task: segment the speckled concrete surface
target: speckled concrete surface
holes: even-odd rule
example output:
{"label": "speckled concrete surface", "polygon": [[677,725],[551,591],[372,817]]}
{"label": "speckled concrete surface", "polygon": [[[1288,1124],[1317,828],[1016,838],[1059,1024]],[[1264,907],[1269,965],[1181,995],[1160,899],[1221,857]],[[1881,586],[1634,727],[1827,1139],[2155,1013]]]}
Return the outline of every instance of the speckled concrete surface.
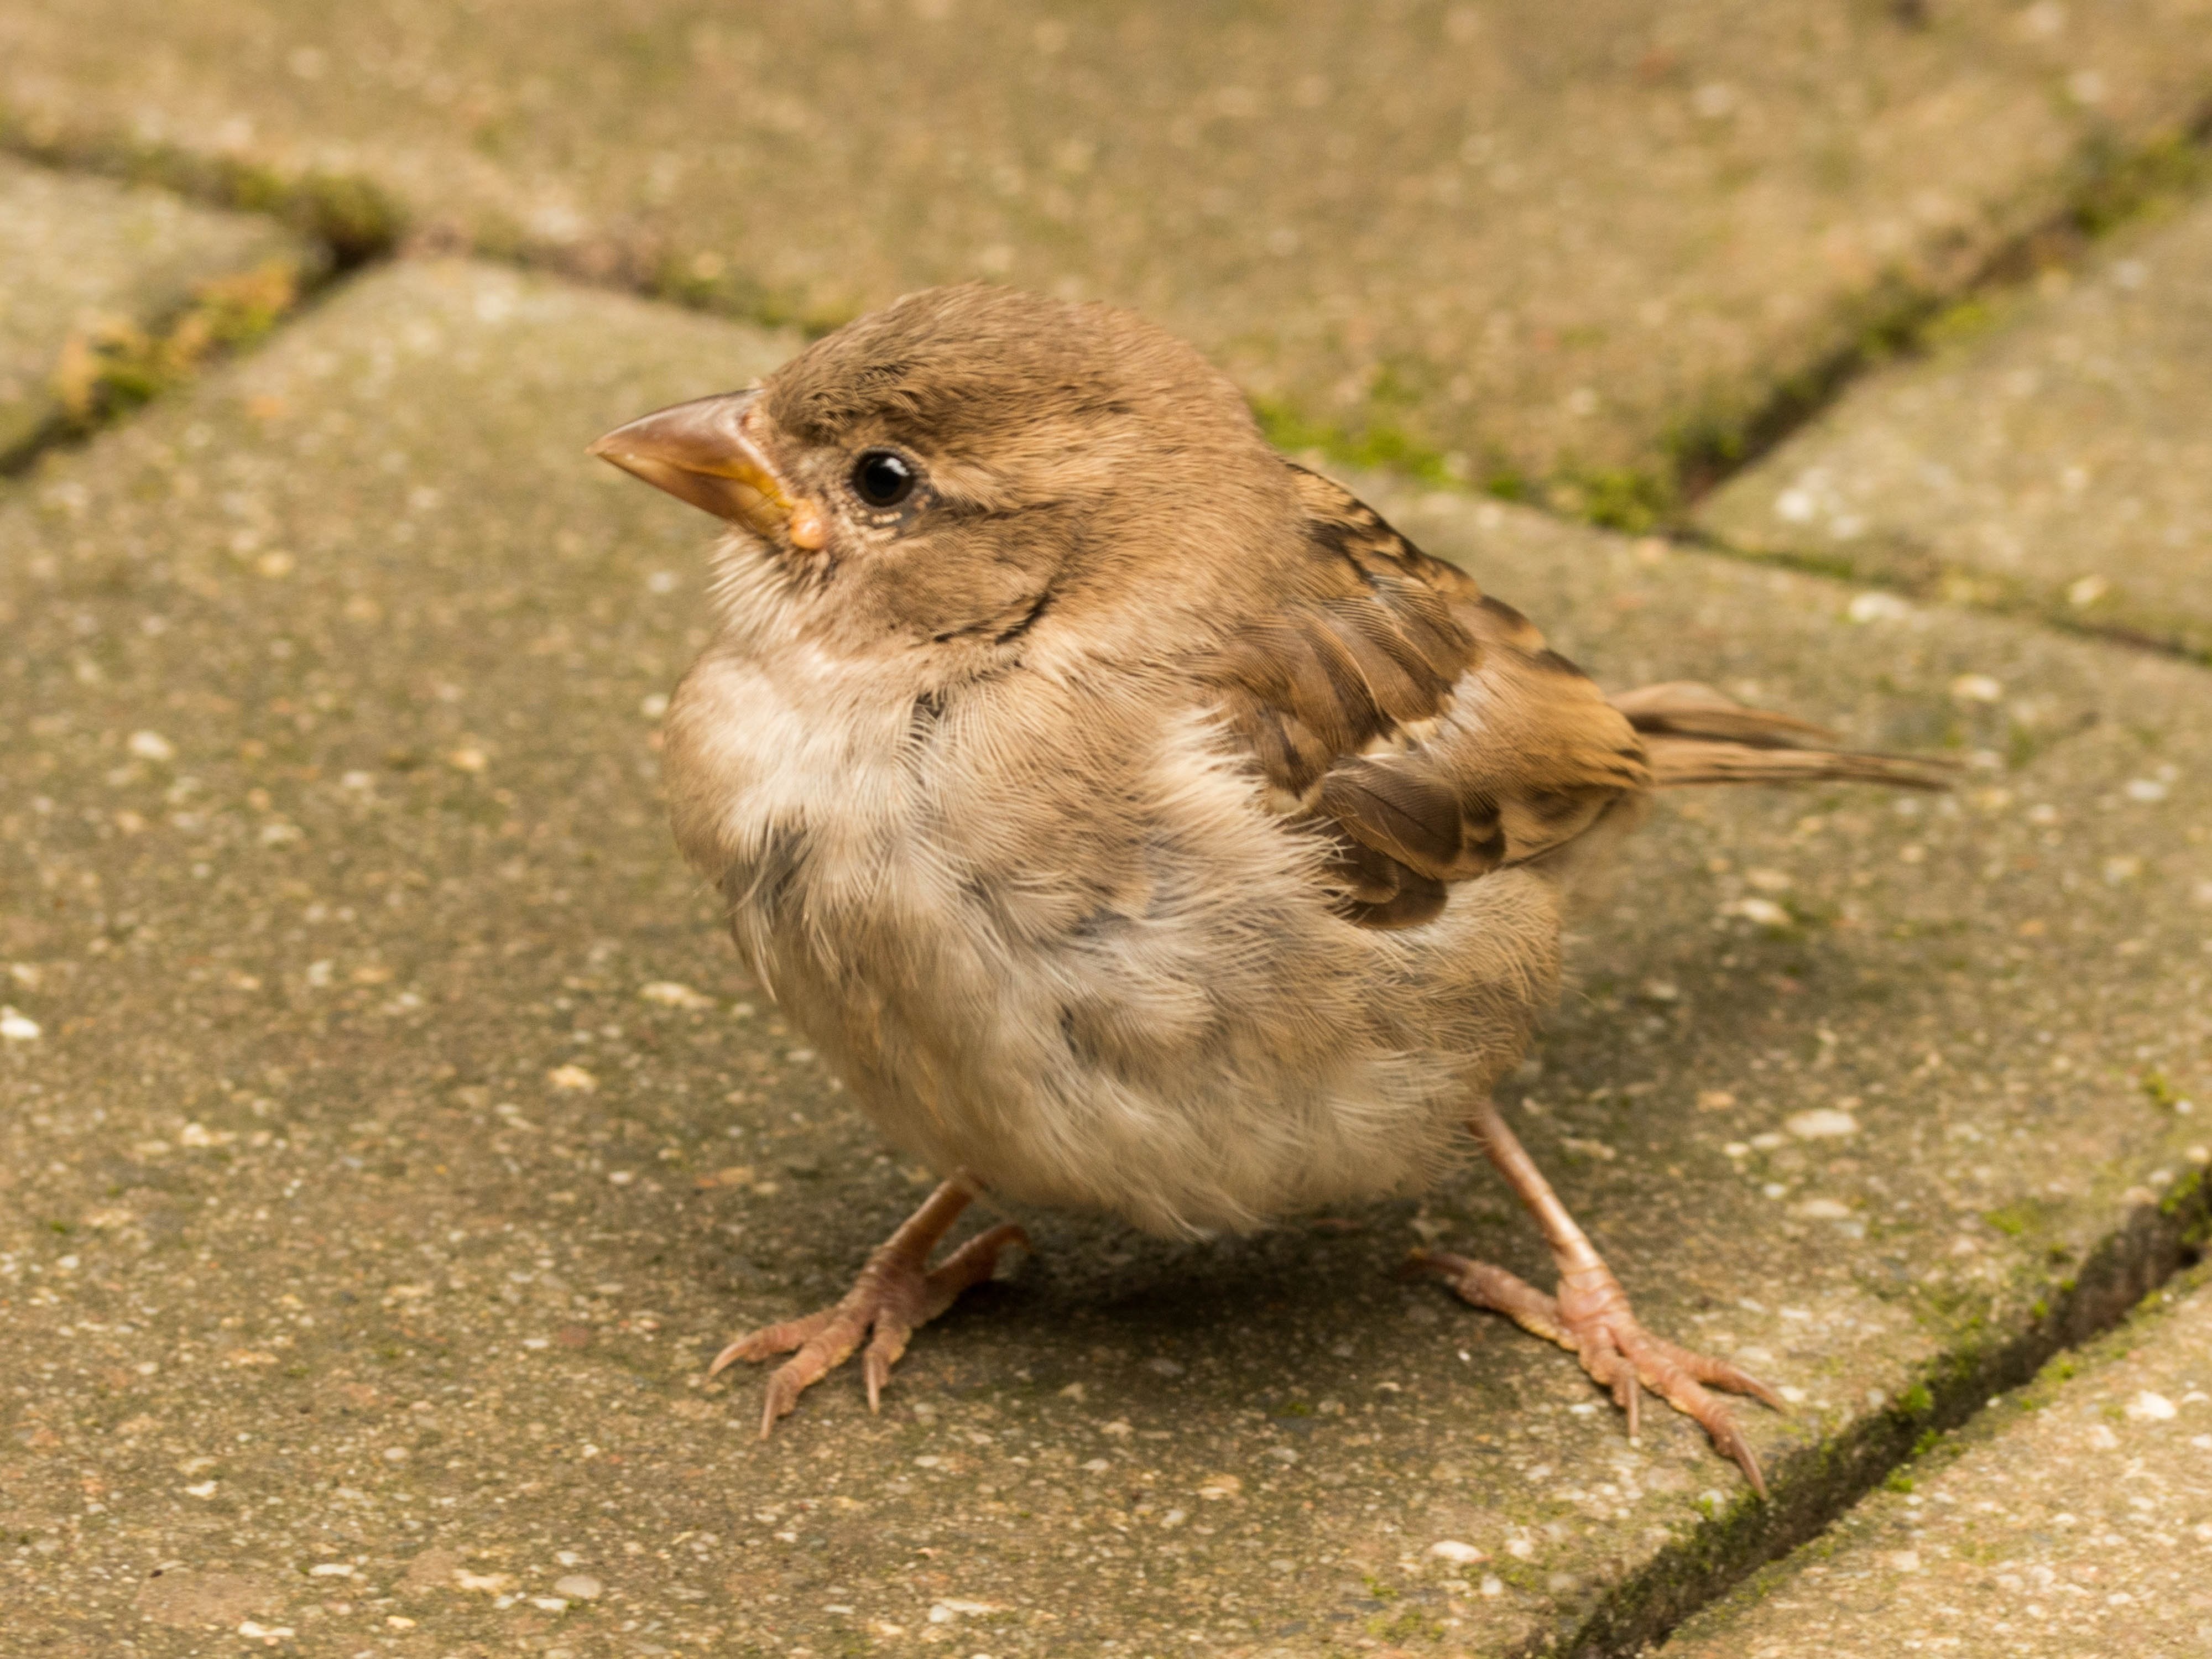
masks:
{"label": "speckled concrete surface", "polygon": [[1848,1516],[1832,1534],[1688,1626],[1662,1650],[1666,1659],[1881,1659],[1902,1652],[1941,1652],[1967,1659],[2075,1659],[2081,1655],[2190,1659],[2212,1651],[2212,1294],[2199,1274],[2160,1293],[2137,1319],[2091,1351],[2055,1363],[2036,1385],[2003,1401],[1969,1432]]}
{"label": "speckled concrete surface", "polygon": [[[1430,1200],[1322,1218],[1255,1241],[1170,1249],[1071,1218],[1037,1218],[1037,1255],[921,1335],[874,1419],[845,1375],[756,1445],[757,1377],[701,1375],[727,1333],[830,1297],[918,1194],[744,977],[659,822],[653,748],[659,700],[701,638],[702,519],[585,459],[582,444],[620,416],[746,380],[787,343],[684,313],[461,264],[412,264],[364,276],[254,355],[43,469],[0,503],[0,703],[25,714],[4,732],[0,1322],[11,1353],[0,1504],[9,1640],[27,1654],[234,1654],[244,1638],[309,1655],[748,1653],[1492,1654],[1572,1639],[1609,1606],[1693,1577],[1717,1529],[1754,1526],[1735,1473],[1663,1412],[1634,1447],[1567,1357],[1389,1272],[1419,1238],[1475,1249],[1541,1277],[1536,1240],[1492,1182],[1470,1169]],[[2029,1327],[2083,1254],[2189,1182],[2212,1085],[2212,702],[2197,670],[1444,497],[1393,503],[1614,684],[1688,673],[1844,723],[1862,740],[1970,756],[1969,787],[1941,802],[1844,792],[1691,799],[1662,812],[1576,947],[1583,978],[1510,1107],[1655,1324],[1766,1371],[1797,1405],[1753,1422],[1783,1510],[1870,1419],[1914,1413],[1921,1377]]]}
{"label": "speckled concrete surface", "polygon": [[198,285],[275,260],[298,270],[318,267],[320,256],[264,217],[210,211],[158,191],[125,189],[103,179],[64,174],[0,158],[0,461],[20,451],[64,410],[57,386],[70,352],[124,329],[143,329],[165,321],[190,301]]}
{"label": "speckled concrete surface", "polygon": [[1962,598],[2024,605],[2212,658],[2212,203],[2201,203],[2165,222],[2133,228],[2078,272],[2053,271],[2040,295],[2002,295],[1965,313],[1930,358],[1897,366],[1859,385],[1806,431],[1717,493],[1698,514],[1703,526],[1739,548],[1840,560],[1872,580],[1900,580]]}
{"label": "speckled concrete surface", "polygon": [[35,141],[88,133],[276,165],[368,175],[431,222],[738,301],[836,317],[930,282],[981,275],[1138,303],[1311,419],[1383,429],[1456,455],[1477,478],[1504,464],[1545,476],[1632,465],[1658,469],[1676,428],[1738,419],[1778,384],[1856,340],[1869,311],[1903,287],[1954,287],[1997,242],[2055,210],[2081,156],[2119,151],[2185,126],[2212,97],[2212,4],[2206,0],[1688,0],[1688,3],[1301,0],[1294,6],[1030,3],[1026,0],[844,0],[805,6],[588,0],[457,7],[353,0],[9,0],[0,7],[0,102]]}

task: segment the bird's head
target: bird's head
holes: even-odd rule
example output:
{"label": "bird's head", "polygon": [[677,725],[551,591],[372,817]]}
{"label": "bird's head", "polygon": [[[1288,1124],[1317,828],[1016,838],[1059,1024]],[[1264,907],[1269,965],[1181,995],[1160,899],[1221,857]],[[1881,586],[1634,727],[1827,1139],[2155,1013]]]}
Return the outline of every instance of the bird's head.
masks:
{"label": "bird's head", "polygon": [[737,609],[772,604],[822,641],[871,650],[937,648],[982,665],[1071,626],[1096,642],[1217,607],[1223,592],[1244,586],[1297,508],[1285,470],[1266,444],[1235,386],[1185,343],[1126,312],[996,287],[969,285],[916,293],[818,340],[753,388],[681,404],[620,427],[592,445],[592,453],[730,523],[722,588]]}

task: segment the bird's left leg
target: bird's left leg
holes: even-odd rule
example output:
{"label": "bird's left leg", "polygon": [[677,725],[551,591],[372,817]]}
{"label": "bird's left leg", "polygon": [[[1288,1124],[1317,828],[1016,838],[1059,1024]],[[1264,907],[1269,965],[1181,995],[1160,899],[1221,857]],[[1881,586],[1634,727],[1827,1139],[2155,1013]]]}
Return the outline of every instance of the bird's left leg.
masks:
{"label": "bird's left leg", "polygon": [[1000,1253],[1012,1245],[1028,1246],[1027,1234],[1017,1224],[1000,1224],[966,1241],[932,1269],[928,1256],[978,1192],[977,1184],[963,1173],[944,1181],[885,1243],[872,1252],[848,1293],[830,1308],[752,1332],[730,1343],[711,1364],[710,1376],[738,1360],[758,1361],[785,1352],[793,1355],[769,1378],[760,1433],[766,1439],[776,1420],[793,1409],[801,1393],[846,1359],[873,1333],[863,1358],[863,1372],[871,1411],[879,1409],[881,1389],[914,1329],[941,1315],[966,1289],[992,1278]]}
{"label": "bird's left leg", "polygon": [[1631,1437],[1638,1433],[1641,1393],[1647,1387],[1706,1428],[1717,1449],[1737,1463],[1762,1498],[1766,1492],[1757,1458],[1727,1404],[1709,1391],[1709,1386],[1753,1396],[1779,1410],[1783,1403],[1766,1386],[1731,1364],[1686,1350],[1645,1331],[1635,1317],[1621,1285],[1510,1129],[1493,1102],[1483,1101],[1468,1121],[1490,1159],[1539,1223],[1559,1270],[1557,1291],[1547,1295],[1504,1269],[1441,1252],[1416,1251],[1412,1266],[1444,1279],[1465,1301],[1505,1314],[1525,1329],[1575,1352],[1588,1374],[1609,1390],[1627,1417]]}

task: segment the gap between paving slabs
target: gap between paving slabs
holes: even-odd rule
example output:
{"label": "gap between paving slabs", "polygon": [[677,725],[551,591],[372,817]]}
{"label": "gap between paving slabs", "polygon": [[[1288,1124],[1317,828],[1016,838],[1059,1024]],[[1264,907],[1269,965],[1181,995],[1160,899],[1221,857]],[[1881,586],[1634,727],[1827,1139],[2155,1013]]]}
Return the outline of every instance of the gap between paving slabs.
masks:
{"label": "gap between paving slabs", "polygon": [[[1462,558],[1615,685],[1695,673],[1897,748],[1959,746],[1981,757],[1962,797],[1904,811],[1853,792],[1713,797],[1662,811],[1574,950],[1583,975],[1511,1110],[1655,1325],[1761,1366],[1808,1397],[1792,1419],[1751,1418],[1778,1501],[1751,1505],[1692,1430],[1661,1412],[1632,1449],[1565,1357],[1386,1275],[1407,1241],[1399,1206],[1246,1243],[1175,1250],[1053,1217],[1015,1281],[924,1335],[878,1421],[833,1384],[762,1452],[743,1449],[753,1381],[693,1396],[703,1342],[836,1291],[912,1190],[805,1056],[703,993],[639,1001],[640,983],[737,988],[739,976],[653,810],[641,711],[689,653],[704,524],[585,465],[580,445],[614,418],[757,373],[792,342],[481,265],[385,267],[256,354],[99,440],[97,465],[64,460],[0,511],[16,702],[39,709],[15,761],[74,810],[13,820],[7,841],[64,907],[10,917],[8,951],[40,983],[10,989],[44,1034],[0,1055],[64,1127],[13,1121],[16,1168],[51,1171],[52,1212],[104,1218],[12,1252],[72,1298],[15,1309],[21,1340],[61,1352],[58,1320],[115,1321],[139,1237],[199,1242],[207,1264],[146,1313],[140,1350],[268,1304],[272,1261],[327,1316],[284,1364],[54,1380],[115,1431],[83,1452],[115,1497],[86,1536],[117,1587],[203,1515],[137,1437],[268,1425],[268,1444],[228,1453],[218,1487],[322,1504],[292,1471],[460,1507],[419,1538],[358,1522],[379,1561],[424,1545],[507,1547],[512,1459],[542,1475],[527,1512],[616,1547],[618,1530],[722,1534],[726,1630],[760,1613],[829,1640],[817,1559],[866,1616],[915,1618],[904,1546],[935,1540],[946,1595],[993,1607],[992,1650],[1049,1652],[1103,1638],[1270,1641],[1272,1620],[1328,1631],[1431,1630],[1474,1650],[1622,1652],[1827,1517],[1907,1441],[2159,1272],[2203,1203],[2182,1160],[2189,1127],[2160,1091],[2206,1089],[2204,848],[2212,731],[2203,674],[1972,615],[1897,606],[1855,626],[1832,585],[1599,535],[1492,503],[1376,493],[1418,539]],[[476,1425],[452,1462],[340,1470],[295,1406],[387,1375]],[[523,1271],[540,1236],[578,1286],[618,1279],[653,1318],[474,1300],[383,1252],[460,1231],[453,1273]],[[1540,1250],[1510,1202],[1472,1170],[1435,1195],[1414,1230],[1543,1276]],[[548,1464],[520,1428],[541,1415],[555,1443],[667,1449]],[[775,1521],[752,1524],[675,1465],[733,1477]],[[297,562],[280,577],[240,559],[237,516]],[[430,1610],[447,1639],[501,1629],[477,1602]],[[1464,1570],[1419,1554],[1430,1536],[1468,1540],[1491,1559]],[[689,1618],[649,1561],[625,1593]],[[385,1316],[341,1309],[339,1287],[390,1284]],[[819,1507],[827,1480],[867,1510],[865,1526]],[[137,1066],[116,1074],[103,1033],[125,1030]],[[289,1255],[295,1226],[352,1249]],[[242,1550],[286,1551],[241,1510]],[[329,433],[375,433],[376,466]],[[2173,766],[2155,801],[2124,785]],[[1064,1544],[1088,1576],[1071,1607]]]}
{"label": "gap between paving slabs", "polygon": [[165,191],[119,185],[104,178],[56,171],[0,158],[0,216],[8,222],[0,256],[0,284],[9,290],[0,352],[0,477],[27,466],[42,450],[76,438],[186,378],[209,361],[260,337],[327,276],[330,262],[323,247],[260,216],[214,211]]}
{"label": "gap between paving slabs", "polygon": [[2117,1329],[2046,1365],[2029,1386],[1996,1401],[1959,1434],[1944,1436],[1814,1544],[1760,1572],[1675,1632],[1662,1659],[1788,1659],[1814,1653],[1866,1659],[1914,1649],[1945,1649],[1976,1658],[2027,1654],[2182,1655],[2212,1650],[2212,1600],[2202,1578],[2203,1546],[2212,1543],[2203,1471],[2212,1462],[2206,1367],[2212,1359],[2212,1290],[2201,1267],[2145,1299]]}
{"label": "gap between paving slabs", "polygon": [[[94,325],[70,325],[53,342],[56,408],[15,435],[0,454],[0,481],[33,471],[44,458],[82,446],[100,431],[190,384],[216,365],[261,343],[270,333],[313,308],[364,263],[388,250],[388,245],[331,236],[314,212],[287,205],[315,199],[313,182],[289,197],[276,189],[178,189],[153,168],[94,170],[52,166],[42,156],[34,164],[64,188],[79,178],[101,185],[117,177],[137,187],[167,191],[184,203],[206,203],[290,228],[300,239],[246,268],[213,271],[137,308],[134,314],[103,316]],[[25,147],[9,145],[0,127],[0,152],[25,153]]]}

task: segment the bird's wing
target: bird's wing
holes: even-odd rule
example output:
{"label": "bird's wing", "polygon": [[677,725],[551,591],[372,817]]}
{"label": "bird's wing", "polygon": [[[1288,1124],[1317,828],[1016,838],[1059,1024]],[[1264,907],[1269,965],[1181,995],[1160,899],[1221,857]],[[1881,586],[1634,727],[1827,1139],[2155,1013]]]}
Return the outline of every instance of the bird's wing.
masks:
{"label": "bird's wing", "polygon": [[1616,797],[1650,784],[1644,744],[1629,721],[1574,665],[1546,647],[1540,633],[1514,609],[1484,595],[1468,574],[1423,553],[1339,484],[1293,467],[1307,524],[1294,574],[1270,613],[1240,631],[1206,669],[1233,730],[1249,748],[1271,805],[1328,830],[1336,849],[1328,873],[1342,913],[1365,926],[1397,928],[1430,921],[1443,908],[1450,884],[1541,855],[1580,835]]}

